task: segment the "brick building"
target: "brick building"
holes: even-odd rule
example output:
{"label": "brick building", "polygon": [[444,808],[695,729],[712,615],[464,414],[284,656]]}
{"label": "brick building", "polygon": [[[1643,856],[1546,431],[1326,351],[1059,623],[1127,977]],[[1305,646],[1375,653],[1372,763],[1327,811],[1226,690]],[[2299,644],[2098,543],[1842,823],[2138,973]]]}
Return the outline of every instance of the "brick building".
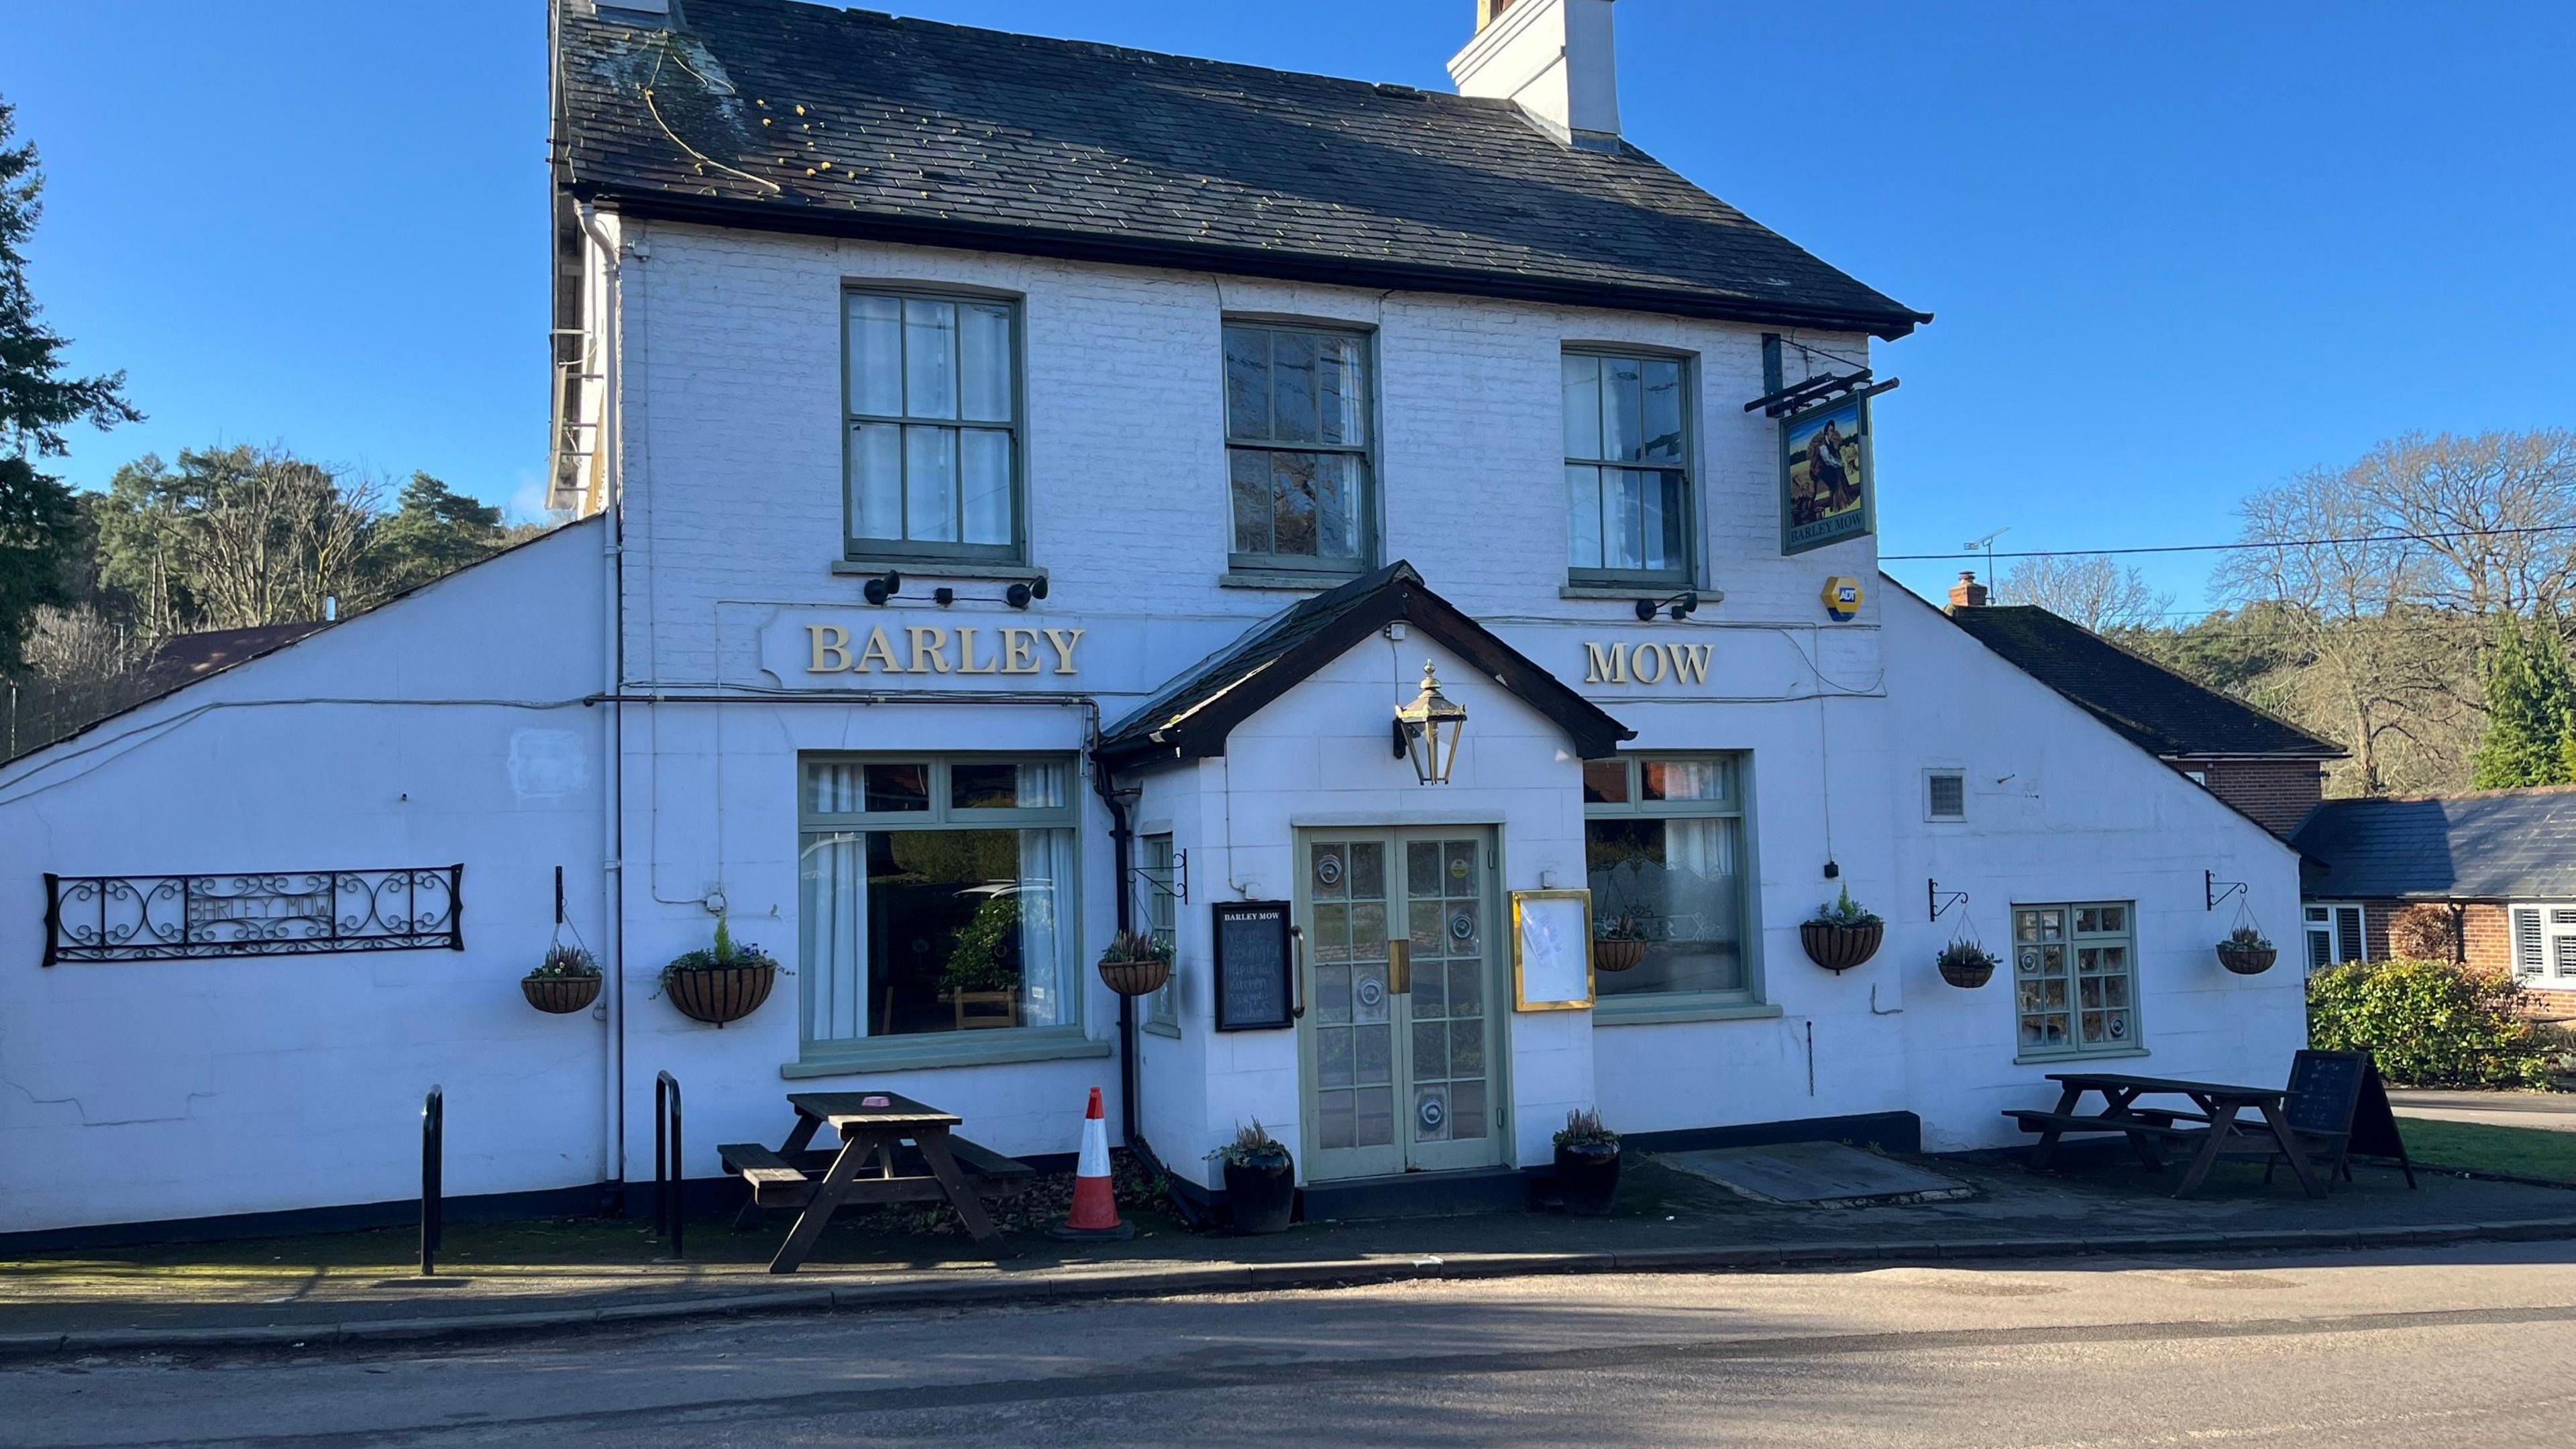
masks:
{"label": "brick building", "polygon": [[2421,902],[2449,909],[2456,956],[2470,964],[2514,971],[2529,988],[2576,995],[2576,786],[2476,792],[2452,796],[2342,799],[2321,803],[2289,838],[2306,859],[2303,875],[2308,955],[2311,966],[2353,959],[2380,960],[2393,954],[2389,927],[2399,912]]}

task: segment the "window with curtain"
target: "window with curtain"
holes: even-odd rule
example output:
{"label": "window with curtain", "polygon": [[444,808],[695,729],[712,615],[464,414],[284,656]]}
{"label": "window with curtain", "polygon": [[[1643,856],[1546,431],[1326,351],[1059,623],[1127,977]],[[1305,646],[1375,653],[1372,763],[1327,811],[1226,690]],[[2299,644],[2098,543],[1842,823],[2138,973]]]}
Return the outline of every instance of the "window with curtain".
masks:
{"label": "window with curtain", "polygon": [[1562,416],[1570,575],[1573,582],[1686,584],[1692,576],[1692,504],[1689,483],[1688,372],[1680,358],[1569,350],[1562,357]]}
{"label": "window with curtain", "polygon": [[1233,533],[1230,563],[1239,569],[1350,574],[1365,570],[1371,551],[1371,444],[1368,339],[1361,334],[1276,325],[1228,322],[1223,330],[1228,462]]}
{"label": "window with curtain", "polygon": [[866,758],[808,756],[801,761],[800,950],[807,1046],[831,1049],[882,1037],[1078,1027],[1076,811],[1071,760],[956,757]]}
{"label": "window with curtain", "polygon": [[1177,908],[1176,854],[1173,837],[1165,832],[1140,837],[1139,881],[1135,917],[1138,925],[1175,957],[1174,976],[1148,998],[1147,1024],[1176,1031],[1178,1027],[1176,992],[1178,977],[1176,932]]}
{"label": "window with curtain", "polygon": [[993,299],[853,290],[845,295],[845,549],[851,558],[1016,560],[1019,556],[1018,488],[1020,409],[1017,375],[1017,310],[1011,302]]}
{"label": "window with curtain", "polygon": [[1627,971],[1598,974],[1595,993],[1605,1009],[1620,1003],[1750,1002],[1757,997],[1748,957],[1748,897],[1739,755],[1630,757],[1587,762],[1584,767],[1586,856],[1596,930],[1622,920],[1642,931],[1649,944],[1643,963]]}
{"label": "window with curtain", "polygon": [[2013,952],[2018,1056],[2033,1058],[2137,1051],[2138,1043],[2133,903],[2126,902],[2013,906]]}

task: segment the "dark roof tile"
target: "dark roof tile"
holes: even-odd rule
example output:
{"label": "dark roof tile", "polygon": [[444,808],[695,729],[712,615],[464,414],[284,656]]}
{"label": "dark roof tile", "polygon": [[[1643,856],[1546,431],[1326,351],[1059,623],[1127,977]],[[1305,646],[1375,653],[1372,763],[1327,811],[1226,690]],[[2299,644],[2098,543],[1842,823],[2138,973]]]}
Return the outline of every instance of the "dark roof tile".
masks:
{"label": "dark roof tile", "polygon": [[2499,900],[2576,898],[2576,787],[2483,792],[2447,797],[2329,799],[2315,807],[2291,837],[2291,844],[2311,860],[2302,889],[2313,898],[2362,900],[2417,899]]}

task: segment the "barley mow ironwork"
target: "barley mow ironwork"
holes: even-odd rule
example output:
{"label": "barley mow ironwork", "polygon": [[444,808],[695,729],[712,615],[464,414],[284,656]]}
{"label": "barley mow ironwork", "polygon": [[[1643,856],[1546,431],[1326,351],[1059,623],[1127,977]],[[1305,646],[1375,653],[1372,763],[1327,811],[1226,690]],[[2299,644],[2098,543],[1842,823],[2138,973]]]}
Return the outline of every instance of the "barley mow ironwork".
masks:
{"label": "barley mow ironwork", "polygon": [[96,877],[46,875],[47,935],[43,963],[177,960],[214,957],[431,949],[461,950],[461,864],[437,867]]}

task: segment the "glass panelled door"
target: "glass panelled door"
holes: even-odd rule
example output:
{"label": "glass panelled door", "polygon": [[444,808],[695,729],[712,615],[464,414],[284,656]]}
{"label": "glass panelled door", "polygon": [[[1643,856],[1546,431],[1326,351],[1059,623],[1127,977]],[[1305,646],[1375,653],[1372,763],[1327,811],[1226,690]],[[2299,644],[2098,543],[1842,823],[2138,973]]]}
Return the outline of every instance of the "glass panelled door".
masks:
{"label": "glass panelled door", "polygon": [[1307,1012],[1300,1031],[1309,1177],[1317,1180],[1492,1165],[1503,1160],[1493,962],[1494,876],[1489,835],[1453,829],[1311,833],[1302,838],[1298,911],[1305,948]]}

